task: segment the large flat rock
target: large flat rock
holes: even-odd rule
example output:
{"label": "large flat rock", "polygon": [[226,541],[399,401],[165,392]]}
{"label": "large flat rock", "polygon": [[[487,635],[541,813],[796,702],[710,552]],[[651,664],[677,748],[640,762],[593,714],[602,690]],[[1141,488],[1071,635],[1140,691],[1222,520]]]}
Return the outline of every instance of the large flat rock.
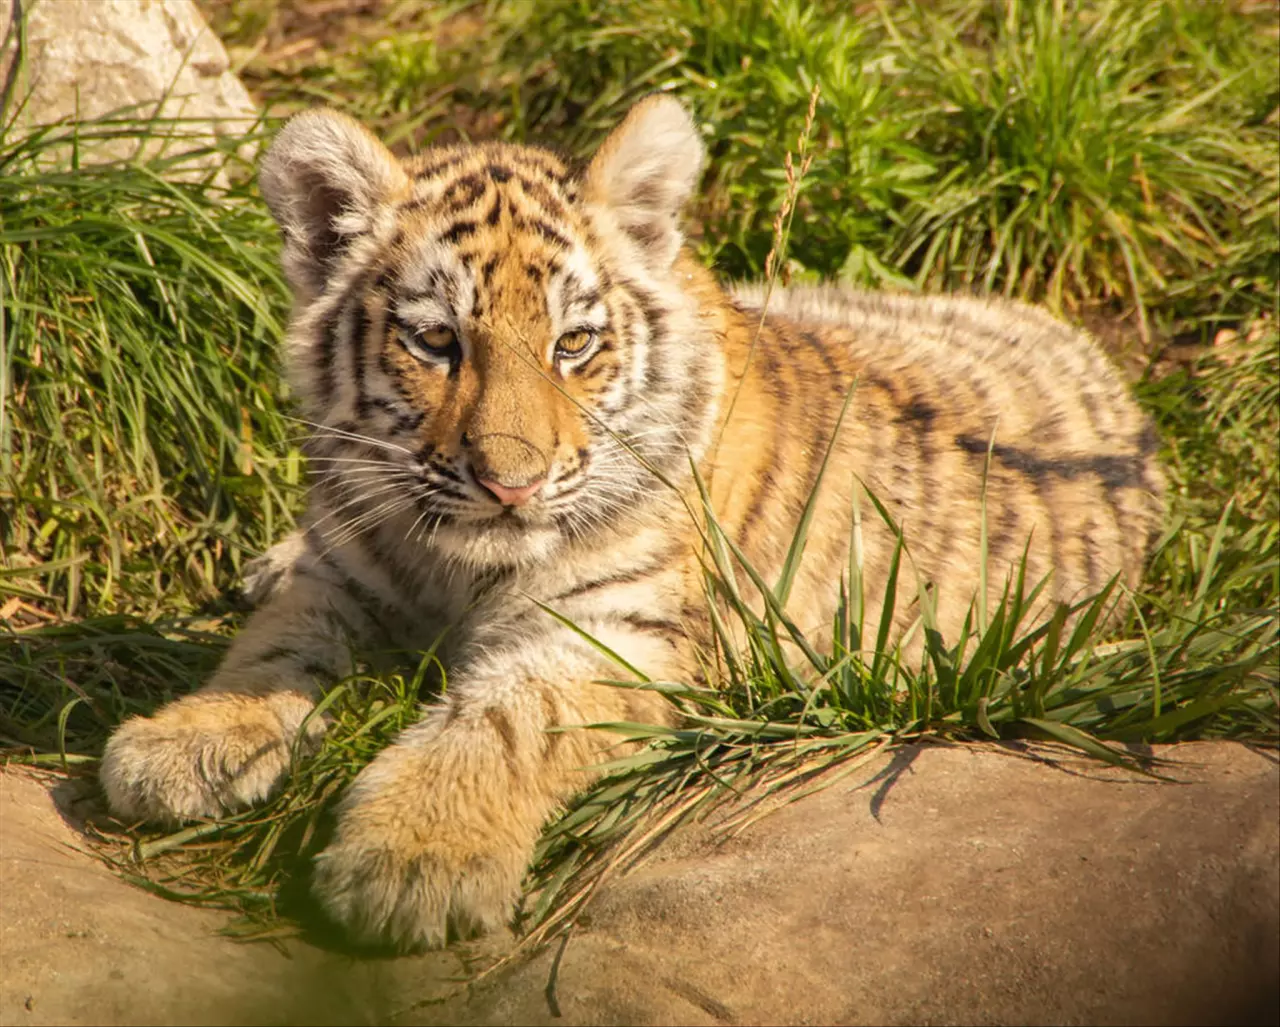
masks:
{"label": "large flat rock", "polygon": [[[1222,743],[1165,750],[1183,784],[1152,783],[1077,760],[1038,761],[1005,748],[907,749],[854,789],[842,784],[788,807],[726,845],[689,837],[609,890],[565,948],[555,986],[564,1023],[1143,1023],[1265,1023],[1280,1020],[1280,812],[1280,780],[1274,755]],[[552,1023],[545,998],[552,953],[492,982],[453,1016],[477,1023]]]}
{"label": "large flat rock", "polygon": [[1200,743],[1163,749],[1179,783],[1152,782],[1045,749],[977,746],[905,749],[760,821],[727,842],[706,826],[683,831],[632,873],[606,887],[560,953],[553,982],[560,1018],[547,1003],[555,950],[515,964],[441,1003],[442,987],[464,967],[454,954],[387,960],[359,960],[292,942],[289,957],[268,946],[238,944],[213,934],[226,917],[160,900],[120,881],[84,853],[45,783],[13,770],[0,774],[0,1023],[430,1022],[501,1023],[1280,1023],[1280,770],[1274,753],[1231,743]]}

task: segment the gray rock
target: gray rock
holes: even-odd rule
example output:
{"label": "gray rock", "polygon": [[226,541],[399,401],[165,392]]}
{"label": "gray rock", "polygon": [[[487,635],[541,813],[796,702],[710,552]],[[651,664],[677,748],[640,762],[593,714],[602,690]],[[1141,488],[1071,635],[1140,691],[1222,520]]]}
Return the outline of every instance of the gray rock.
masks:
{"label": "gray rock", "polygon": [[[238,78],[230,72],[226,51],[191,0],[0,0],[0,37],[6,41],[0,57],[0,84],[14,79],[10,113],[25,100],[19,124],[44,125],[63,120],[89,120],[126,107],[138,106],[137,116],[191,119],[178,130],[198,146],[219,135],[240,136],[257,118],[257,108]],[[114,141],[91,146],[83,156],[90,160],[132,156],[137,142]],[[26,16],[25,59],[14,67],[18,49],[15,16]],[[170,143],[166,150],[182,149]]]}

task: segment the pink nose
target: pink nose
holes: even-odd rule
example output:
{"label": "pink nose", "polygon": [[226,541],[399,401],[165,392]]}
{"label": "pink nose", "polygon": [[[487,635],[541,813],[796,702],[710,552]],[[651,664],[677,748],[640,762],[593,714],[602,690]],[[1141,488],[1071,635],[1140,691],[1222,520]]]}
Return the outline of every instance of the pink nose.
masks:
{"label": "pink nose", "polygon": [[538,492],[545,483],[545,478],[526,485],[514,487],[504,485],[494,481],[482,478],[477,478],[478,483],[487,490],[504,506],[523,506]]}

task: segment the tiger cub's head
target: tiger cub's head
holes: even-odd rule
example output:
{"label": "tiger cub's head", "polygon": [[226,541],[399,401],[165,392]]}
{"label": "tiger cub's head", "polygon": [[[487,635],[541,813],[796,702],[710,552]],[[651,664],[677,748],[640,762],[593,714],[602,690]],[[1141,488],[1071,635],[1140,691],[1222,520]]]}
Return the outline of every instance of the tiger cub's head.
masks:
{"label": "tiger cub's head", "polygon": [[504,144],[446,146],[402,162],[357,122],[334,112],[299,114],[282,129],[261,168],[261,189],[284,235],[284,266],[297,300],[287,348],[291,374],[317,436],[311,450],[318,483],[353,531],[395,530],[410,543],[421,538],[478,567],[546,559],[566,542],[581,542],[640,510],[661,485],[653,471],[679,477],[704,445],[713,415],[721,359],[696,303],[701,273],[681,254],[680,212],[699,176],[704,151],[688,112],[674,99],[656,95],[639,103],[583,167],[542,149]]}

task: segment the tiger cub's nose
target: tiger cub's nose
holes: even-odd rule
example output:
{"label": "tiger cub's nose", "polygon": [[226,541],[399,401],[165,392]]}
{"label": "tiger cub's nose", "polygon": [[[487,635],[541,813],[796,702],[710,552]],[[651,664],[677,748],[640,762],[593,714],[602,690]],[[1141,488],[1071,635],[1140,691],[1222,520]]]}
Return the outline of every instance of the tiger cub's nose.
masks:
{"label": "tiger cub's nose", "polygon": [[549,473],[549,461],[540,448],[521,436],[505,432],[473,433],[465,430],[461,438],[462,447],[467,451],[466,459],[472,476],[476,482],[505,507],[519,507],[528,503],[545,484]]}
{"label": "tiger cub's nose", "polygon": [[509,486],[493,480],[476,475],[476,479],[479,484],[493,495],[502,505],[518,507],[526,504],[542,487],[545,483],[545,477],[528,484],[517,486]]}

